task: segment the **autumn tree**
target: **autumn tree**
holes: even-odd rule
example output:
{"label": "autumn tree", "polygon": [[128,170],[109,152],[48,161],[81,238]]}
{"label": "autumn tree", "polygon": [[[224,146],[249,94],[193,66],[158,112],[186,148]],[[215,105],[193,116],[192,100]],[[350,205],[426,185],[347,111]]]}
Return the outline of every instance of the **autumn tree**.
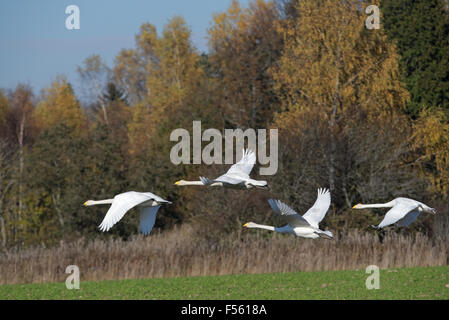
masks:
{"label": "autumn tree", "polygon": [[[128,178],[133,189],[146,190],[150,188],[155,192],[169,198],[181,195],[170,186],[182,175],[195,167],[176,166],[170,162],[170,150],[173,144],[170,140],[170,134],[174,129],[181,128],[191,130],[193,120],[200,120],[207,125],[216,117],[211,106],[211,101],[208,80],[200,63],[200,56],[191,43],[191,32],[182,17],[175,17],[166,24],[159,37],[154,26],[148,23],[141,26],[140,32],[136,38],[137,50],[142,58],[144,69],[141,74],[145,74],[145,98],[133,105],[131,119],[128,125],[130,148],[132,159]],[[181,221],[184,210],[180,201],[178,206],[169,206],[164,216],[156,222],[157,227]]]}
{"label": "autumn tree", "polygon": [[[266,128],[270,122],[273,114],[279,107],[277,97],[273,93],[273,78],[269,71],[279,56],[281,47],[281,38],[274,27],[280,18],[277,8],[273,2],[252,1],[247,9],[241,8],[237,1],[233,1],[226,11],[215,15],[213,25],[208,32],[209,53],[200,55],[199,63],[206,76],[207,90],[211,93],[205,97],[214,112],[208,123],[219,130],[230,128]],[[188,217],[194,226],[198,226],[196,234],[211,243],[218,241],[224,235],[240,230],[244,219],[257,216],[260,221],[260,213],[266,210],[266,192],[254,190],[250,193],[243,193],[233,190],[211,190],[196,188],[182,190],[182,194],[187,194],[189,201],[185,211],[192,212]],[[188,167],[183,177],[198,179],[198,172],[209,177],[218,176],[229,169],[229,165],[197,165],[197,171]],[[206,200],[210,205],[205,207],[200,204]],[[253,175],[258,174],[256,165]],[[206,127],[203,120],[202,127]]]}
{"label": "autumn tree", "polygon": [[[109,139],[113,140],[120,146],[120,150],[122,157],[128,159],[129,153],[129,139],[128,126],[131,120],[132,112],[128,104],[127,97],[124,91],[116,86],[114,82],[109,82],[103,94],[103,102],[106,107],[108,115],[108,127],[107,125]],[[100,116],[101,112],[97,112],[97,120]]]}
{"label": "autumn tree", "polygon": [[[366,200],[370,197],[389,198],[388,190],[407,191],[411,194],[416,193],[420,186],[402,163],[409,153],[408,143],[409,131],[407,122],[402,115],[409,95],[400,82],[398,63],[399,57],[383,30],[369,30],[365,28],[366,15],[356,2],[323,0],[319,1],[304,0],[297,3],[297,17],[279,25],[279,30],[284,40],[284,47],[278,66],[272,68],[273,76],[276,81],[276,91],[282,103],[282,111],[276,117],[273,126],[280,129],[281,165],[278,173],[283,179],[274,178],[278,186],[277,190],[287,198],[303,206],[314,199],[316,188],[327,186],[331,189],[335,209],[350,207],[354,201]],[[292,194],[301,195],[299,199]],[[376,185],[377,189],[370,187]]]}
{"label": "autumn tree", "polygon": [[446,199],[449,195],[449,126],[447,116],[442,109],[432,108],[428,108],[422,110],[417,121],[414,124],[414,140],[417,153],[421,155],[420,159],[421,169],[423,174],[428,177],[430,182],[429,186],[430,191],[439,199]]}
{"label": "autumn tree", "polygon": [[36,137],[36,127],[33,114],[35,105],[33,92],[29,86],[20,83],[13,92],[12,91],[9,98],[10,104],[10,108],[7,115],[7,139],[10,150],[16,153],[15,162],[13,165],[13,178],[11,206],[11,214],[12,242],[15,243],[20,228],[19,221],[22,217],[24,213],[24,195],[25,191],[24,180],[25,163],[26,155],[26,147],[32,145]]}
{"label": "autumn tree", "polygon": [[153,45],[157,37],[155,26],[149,23],[145,23],[140,26],[140,31],[135,37],[136,48],[132,49],[122,49],[116,57],[113,70],[114,78],[121,88],[125,90],[129,98],[131,104],[136,104],[143,101],[147,102],[148,95],[147,92],[146,83],[149,73],[148,66],[157,59],[154,55]]}
{"label": "autumn tree", "polygon": [[4,204],[6,199],[6,195],[8,192],[13,182],[9,179],[10,166],[11,168],[10,160],[8,156],[9,153],[6,140],[4,136],[6,127],[7,115],[9,109],[9,105],[7,97],[5,95],[3,90],[0,90],[0,223],[1,245],[2,249],[6,247],[6,238],[5,215],[5,211]]}
{"label": "autumn tree", "polygon": [[27,182],[28,190],[27,197],[29,206],[28,218],[22,223],[28,228],[30,233],[36,232],[40,233],[45,229],[48,234],[48,238],[44,236],[41,240],[57,239],[66,233],[71,231],[70,223],[75,211],[79,210],[83,202],[83,189],[85,189],[82,173],[85,169],[86,144],[81,136],[75,133],[75,129],[62,122],[43,129],[27,160]]}
{"label": "autumn tree", "polygon": [[13,197],[10,192],[14,184],[14,153],[10,149],[6,141],[2,139],[0,141],[0,224],[1,248],[6,249],[11,232],[7,229],[12,229],[15,227],[9,222],[12,222],[14,217],[12,209],[14,208],[12,199]]}
{"label": "autumn tree", "polygon": [[64,78],[56,79],[49,88],[44,89],[42,99],[36,109],[36,117],[38,120],[40,127],[45,130],[62,123],[69,127],[73,128],[74,132],[80,134],[82,130],[86,128],[86,117],[76,97],[70,84]]}
{"label": "autumn tree", "polygon": [[4,138],[6,134],[7,124],[7,117],[9,109],[9,102],[7,97],[4,92],[4,90],[0,90],[0,138]]}
{"label": "autumn tree", "polygon": [[99,55],[93,55],[88,57],[84,60],[82,65],[77,67],[77,71],[81,80],[85,93],[87,97],[92,103],[96,103],[100,105],[102,111],[103,121],[108,124],[108,117],[106,107],[102,98],[105,87],[111,76],[111,72],[106,64]]}
{"label": "autumn tree", "polygon": [[234,0],[227,11],[214,15],[214,24],[209,30],[210,63],[217,79],[216,93],[219,98],[217,108],[222,114],[225,125],[237,128],[264,128],[271,119],[273,112],[278,110],[277,96],[273,94],[273,77],[268,71],[274,64],[279,56],[282,40],[275,27],[280,17],[275,3],[271,1],[267,2],[260,0],[250,2],[248,9],[243,8]]}
{"label": "autumn tree", "polygon": [[[187,123],[189,119],[197,119],[200,112],[205,113],[204,102],[200,99],[207,97],[207,91],[204,73],[199,63],[200,57],[191,43],[190,36],[191,32],[182,17],[174,17],[164,28],[161,38],[157,35],[156,28],[149,23],[143,24],[136,38],[136,46],[135,53],[138,57],[139,63],[132,64],[124,63],[122,52],[116,59],[115,69],[115,76],[122,89],[123,87],[133,106],[133,120],[129,127],[131,144],[131,150],[141,150],[146,140],[151,137],[162,120],[166,120],[168,115],[177,115],[170,118],[170,124],[174,129],[181,124],[177,123],[181,120]],[[139,86],[144,86],[140,94],[132,93],[131,87],[136,87],[137,83],[133,79],[139,79]],[[205,99],[208,104],[209,99]]]}
{"label": "autumn tree", "polygon": [[[127,155],[124,151],[126,146],[122,140],[116,139],[111,131],[111,127],[102,122],[96,122],[90,127],[88,139],[84,157],[86,167],[83,173],[83,180],[87,190],[82,193],[85,199],[83,202],[89,199],[107,199],[112,198],[117,194],[132,190],[134,189],[130,185],[128,171],[130,165]],[[96,206],[77,211],[73,222],[89,235],[98,235],[98,231],[97,227],[101,222],[106,212],[104,207],[100,206]],[[136,232],[138,228],[138,219],[136,220],[134,215],[124,217],[123,221],[110,231],[110,235],[126,237]]]}
{"label": "autumn tree", "polygon": [[87,128],[86,116],[77,99],[71,86],[65,78],[59,77],[49,87],[43,90],[41,100],[37,106],[33,116],[36,124],[40,128],[40,133],[26,160],[26,175],[25,182],[27,189],[25,196],[26,206],[25,214],[20,221],[24,232],[22,236],[24,243],[32,243],[36,241],[53,241],[71,230],[69,222],[73,213],[73,208],[78,208],[79,204],[77,202],[82,194],[83,182],[80,178],[83,165],[82,157],[85,153],[85,147],[80,142]]}

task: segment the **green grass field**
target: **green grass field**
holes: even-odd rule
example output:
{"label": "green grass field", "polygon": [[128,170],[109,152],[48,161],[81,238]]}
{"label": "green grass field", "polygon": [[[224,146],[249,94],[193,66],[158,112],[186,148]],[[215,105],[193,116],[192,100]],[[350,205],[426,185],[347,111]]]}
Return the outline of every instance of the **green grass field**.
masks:
{"label": "green grass field", "polygon": [[64,283],[58,283],[6,285],[0,286],[0,299],[200,299],[354,299],[449,299],[449,266],[431,267],[388,269],[380,270],[380,289],[366,290],[365,281],[369,275],[363,270],[311,272],[301,272],[277,274],[239,275],[154,279],[140,279],[109,281],[96,281],[83,282],[81,273],[81,282],[79,290],[67,290]]}

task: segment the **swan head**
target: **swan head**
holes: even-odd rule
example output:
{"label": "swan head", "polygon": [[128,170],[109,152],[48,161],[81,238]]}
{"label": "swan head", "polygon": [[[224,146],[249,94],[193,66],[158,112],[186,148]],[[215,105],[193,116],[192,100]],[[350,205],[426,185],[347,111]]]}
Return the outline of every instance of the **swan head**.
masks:
{"label": "swan head", "polygon": [[173,184],[178,185],[184,185],[186,181],[184,180],[180,180],[178,181],[177,181]]}
{"label": "swan head", "polygon": [[351,208],[356,209],[360,209],[362,205],[359,203],[355,205]]}
{"label": "swan head", "polygon": [[87,206],[94,205],[94,201],[92,200],[86,200],[88,201],[84,202],[83,206]]}
{"label": "swan head", "polygon": [[244,224],[243,227],[248,228],[252,228],[256,227],[256,224],[252,222],[248,222]]}

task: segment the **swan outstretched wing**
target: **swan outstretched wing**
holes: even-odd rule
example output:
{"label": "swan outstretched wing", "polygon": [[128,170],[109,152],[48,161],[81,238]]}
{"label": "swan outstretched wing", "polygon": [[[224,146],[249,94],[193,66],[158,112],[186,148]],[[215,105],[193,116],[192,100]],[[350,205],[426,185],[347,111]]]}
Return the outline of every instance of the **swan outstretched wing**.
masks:
{"label": "swan outstretched wing", "polygon": [[421,211],[417,209],[415,209],[406,214],[406,215],[395,224],[400,227],[405,227],[407,226],[416,220],[419,215],[420,215]]}
{"label": "swan outstretched wing", "polygon": [[329,208],[331,202],[331,198],[329,190],[320,188],[318,192],[317,198],[314,204],[302,217],[307,220],[313,227],[318,228],[318,225],[322,220],[325,216],[327,211]]}
{"label": "swan outstretched wing", "polygon": [[140,210],[140,229],[143,234],[146,235],[150,234],[151,231],[155,223],[156,218],[156,214],[161,205],[156,205],[158,206],[150,207],[142,207]]}
{"label": "swan outstretched wing", "polygon": [[300,215],[287,205],[280,201],[279,200],[269,199],[268,201],[272,209],[284,219],[290,226],[295,227],[303,227],[310,226],[310,225],[307,220],[306,220]]}
{"label": "swan outstretched wing", "polygon": [[146,201],[151,200],[166,202],[167,201],[151,193],[142,193],[131,191],[116,195],[113,200],[112,204],[102,222],[99,227],[101,231],[107,231],[125,215],[127,211],[140,204]]}
{"label": "swan outstretched wing", "polygon": [[141,193],[147,196],[149,200],[153,200],[161,203],[167,203],[171,204],[172,202],[166,200],[150,192],[143,192],[145,193]]}
{"label": "swan outstretched wing", "polygon": [[[404,218],[409,212],[413,211],[418,208],[419,204],[409,203],[405,203],[399,202],[389,210],[386,214],[384,218],[378,226],[378,228],[382,228],[389,225],[393,224]],[[413,218],[413,214],[410,218],[410,219]],[[408,219],[405,220],[408,221]]]}
{"label": "swan outstretched wing", "polygon": [[245,180],[238,176],[231,175],[225,174],[213,180],[212,182],[221,182],[229,184],[236,185],[244,182]]}
{"label": "swan outstretched wing", "polygon": [[216,182],[220,182],[224,184],[235,185],[241,184],[245,182],[245,181],[242,177],[225,174],[213,180],[207,178],[200,175],[200,179],[204,186],[205,185],[210,185]]}
{"label": "swan outstretched wing", "polygon": [[249,178],[249,175],[254,166],[256,162],[256,156],[254,152],[252,150],[246,149],[247,150],[243,150],[243,155],[239,162],[231,166],[224,176],[231,176],[235,175],[244,177],[245,178]]}

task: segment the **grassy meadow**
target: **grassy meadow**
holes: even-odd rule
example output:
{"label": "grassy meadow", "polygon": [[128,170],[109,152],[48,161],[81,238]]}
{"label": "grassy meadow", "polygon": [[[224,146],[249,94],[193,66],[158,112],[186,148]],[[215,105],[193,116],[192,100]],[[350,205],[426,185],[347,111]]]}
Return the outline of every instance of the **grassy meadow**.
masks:
{"label": "grassy meadow", "polygon": [[[234,234],[215,242],[206,242],[196,234],[195,229],[186,225],[161,233],[156,232],[149,237],[138,236],[127,241],[116,239],[89,241],[62,242],[57,246],[50,248],[36,247],[0,255],[0,299],[331,299],[449,299],[449,250],[447,238],[431,239],[420,233],[410,234],[386,233],[381,240],[375,232],[367,233],[354,230],[345,235],[336,234],[335,241],[301,239],[285,235],[260,232],[245,232]],[[66,290],[65,281],[68,276],[65,272],[68,265],[78,265],[80,272],[81,288],[77,290]],[[365,283],[367,278],[366,267],[374,264],[380,268],[380,290],[366,290]]]}
{"label": "grassy meadow", "polygon": [[367,290],[365,284],[368,275],[364,269],[358,270],[299,272],[241,275],[206,276],[144,279],[134,279],[103,281],[81,281],[80,290],[67,290],[64,283],[52,283],[5,285],[0,286],[0,299],[153,299],[238,299],[369,299],[449,299],[449,266],[435,267],[396,268],[380,270],[380,289]]}

